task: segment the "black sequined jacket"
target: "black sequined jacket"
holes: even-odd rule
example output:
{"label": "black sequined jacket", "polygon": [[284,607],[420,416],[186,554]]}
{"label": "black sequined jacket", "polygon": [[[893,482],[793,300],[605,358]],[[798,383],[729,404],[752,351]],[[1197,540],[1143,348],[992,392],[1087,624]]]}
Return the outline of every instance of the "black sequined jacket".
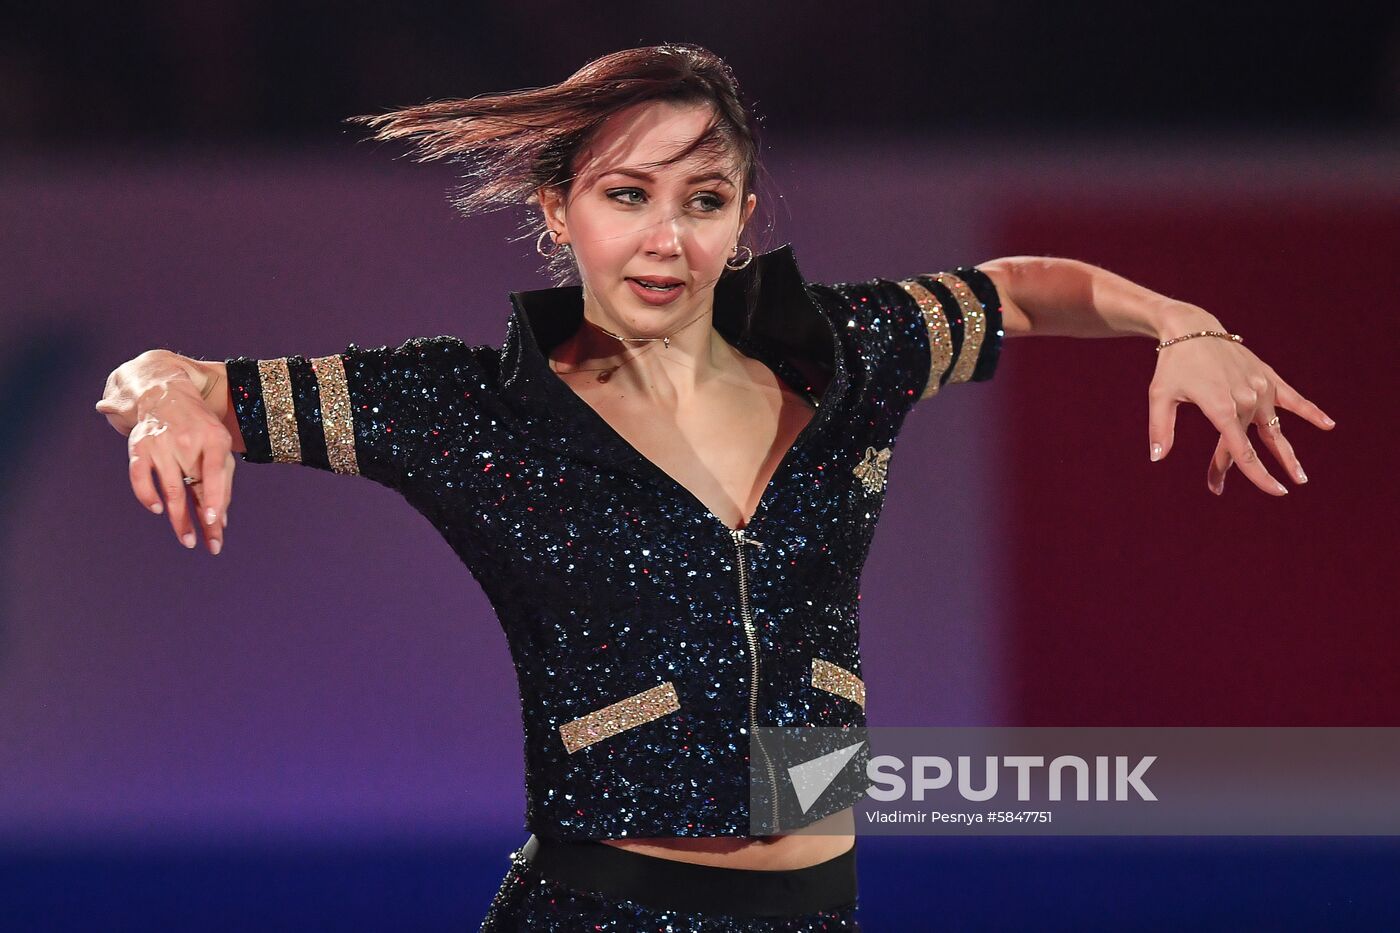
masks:
{"label": "black sequined jacket", "polygon": [[[318,358],[226,359],[232,399],[250,463],[282,462],[365,476],[398,491],[436,527],[480,583],[499,617],[517,673],[524,728],[528,830],[555,838],[749,835],[749,737],[752,726],[865,726],[865,693],[859,649],[858,583],[885,496],[886,472],[901,424],[914,404],[948,384],[991,379],[1003,337],[1000,303],[991,279],[973,267],[904,279],[830,285],[805,283],[787,245],[722,278],[716,287],[713,324],[734,347],[762,361],[817,408],[782,460],[745,527],[733,529],[632,446],[548,367],[547,352],[577,329],[582,316],[581,288],[569,286],[514,293],[503,347],[471,346],[452,336],[410,339],[398,347],[360,348]],[[807,816],[813,821],[856,803],[849,795],[821,801]]]}

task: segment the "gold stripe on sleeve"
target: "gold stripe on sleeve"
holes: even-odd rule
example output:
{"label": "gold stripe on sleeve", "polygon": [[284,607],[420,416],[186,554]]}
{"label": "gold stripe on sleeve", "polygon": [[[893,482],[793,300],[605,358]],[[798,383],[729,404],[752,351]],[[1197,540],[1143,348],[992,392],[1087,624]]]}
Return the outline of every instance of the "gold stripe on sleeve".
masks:
{"label": "gold stripe on sleeve", "polygon": [[317,380],[321,415],[329,464],[336,473],[359,474],[354,442],[354,422],[343,358],[339,354],[310,359]]}
{"label": "gold stripe on sleeve", "polygon": [[572,754],[594,743],[679,710],[680,706],[673,684],[668,681],[559,726],[560,733],[568,753]]}
{"label": "gold stripe on sleeve", "polygon": [[274,462],[301,463],[301,451],[288,362],[285,357],[257,361],[263,397],[271,455]]}
{"label": "gold stripe on sleeve", "polygon": [[821,658],[812,658],[812,685],[838,695],[857,703],[863,710],[865,706],[865,686],[859,677],[847,669]]}
{"label": "gold stripe on sleeve", "polygon": [[962,279],[952,273],[941,272],[933,277],[951,291],[961,307],[964,324],[962,344],[949,383],[966,383],[974,372],[985,333],[985,313],[980,302]]}
{"label": "gold stripe on sleeve", "polygon": [[899,284],[916,301],[923,315],[927,329],[932,359],[929,379],[920,396],[920,400],[934,396],[940,387],[943,374],[947,371],[952,359],[952,339],[947,319],[936,296],[914,279],[901,280]]}

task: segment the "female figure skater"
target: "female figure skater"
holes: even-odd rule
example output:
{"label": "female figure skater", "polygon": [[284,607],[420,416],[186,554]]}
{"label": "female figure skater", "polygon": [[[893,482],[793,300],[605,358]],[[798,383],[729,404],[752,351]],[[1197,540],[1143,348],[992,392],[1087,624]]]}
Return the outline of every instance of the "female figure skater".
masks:
{"label": "female figure skater", "polygon": [[525,728],[529,840],[514,853],[483,930],[855,930],[854,792],[835,792],[795,819],[774,779],[776,752],[753,731],[760,726],[864,726],[856,585],[882,504],[890,455],[905,414],[948,384],[991,379],[1004,335],[1147,336],[1160,342],[1149,398],[1151,460],[1170,451],[1177,404],[1195,402],[1222,434],[1206,482],[1217,495],[1231,464],[1267,493],[1287,494],[1256,456],[1245,432],[1251,423],[1296,484],[1307,480],[1279,425],[1278,407],[1327,429],[1334,424],[1206,312],[1077,261],[1019,256],[910,278],[824,286],[803,282],[788,246],[756,256],[747,239],[758,168],[756,126],[725,63],[690,44],[624,50],[593,61],[558,86],[426,105],[357,120],[377,128],[377,139],[415,139],[426,157],[474,159],[478,183],[458,202],[465,209],[524,203],[540,208],[539,251],[581,284],[516,293],[503,347],[471,346],[447,336],[312,358],[197,360],[153,349],[115,369],[98,408],[128,440],[131,484],[139,502],[167,517],[188,548],[196,543],[184,492],[192,490],[209,551],[221,550],[236,460],[293,463],[366,476],[397,490],[437,527],[482,585],[498,614],[517,670]]}

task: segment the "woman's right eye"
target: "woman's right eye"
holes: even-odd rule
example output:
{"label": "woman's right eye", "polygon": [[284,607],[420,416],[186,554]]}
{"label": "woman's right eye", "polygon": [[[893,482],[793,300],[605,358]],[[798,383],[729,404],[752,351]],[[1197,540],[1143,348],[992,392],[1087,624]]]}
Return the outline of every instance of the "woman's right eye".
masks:
{"label": "woman's right eye", "polygon": [[[625,189],[616,189],[613,191],[608,192],[607,196],[612,199],[616,199],[616,196],[620,194],[641,194],[640,189],[630,188]],[[639,203],[634,201],[628,201],[622,203]]]}

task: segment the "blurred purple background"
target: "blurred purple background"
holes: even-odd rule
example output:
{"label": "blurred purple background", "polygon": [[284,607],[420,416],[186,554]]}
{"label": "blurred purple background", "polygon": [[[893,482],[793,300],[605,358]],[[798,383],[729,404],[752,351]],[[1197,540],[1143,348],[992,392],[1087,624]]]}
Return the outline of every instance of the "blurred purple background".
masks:
{"label": "blurred purple background", "polygon": [[[1394,493],[1383,473],[1395,446],[1382,412],[1396,388],[1389,331],[1400,237],[1400,32],[1394,12],[1363,7],[1325,18],[1198,16],[1190,5],[1087,8],[1059,17],[1010,5],[887,7],[860,22],[713,7],[688,15],[625,10],[615,30],[563,3],[472,9],[446,4],[328,17],[241,2],[209,8],[150,2],[134,13],[17,12],[0,52],[0,231],[0,380],[8,403],[0,484],[0,903],[0,929],[165,929],[248,928],[473,929],[524,830],[518,701],[504,640],[481,590],[428,523],[388,490],[360,479],[282,465],[239,464],[225,553],[189,552],[129,492],[124,442],[92,408],[110,368],[156,345],[197,357],[318,355],[438,333],[499,346],[513,291],[548,285],[513,213],[463,220],[447,204],[451,167],[417,165],[337,124],[342,117],[426,99],[553,83],[606,50],[673,39],[703,43],[728,59],[768,120],[769,248],[790,242],[809,282],[900,277],[1016,254],[1072,256],[1206,308],[1340,423],[1329,435],[1281,412],[1312,482],[1275,501],[1232,470],[1222,499],[1204,489],[1215,433],[1192,405],[1181,406],[1172,456],[1148,463],[1146,391],[1156,362],[1149,340],[1010,339],[994,382],[954,387],[914,411],[890,471],[890,498],[862,584],[864,662],[872,725],[1397,725]],[[1390,840],[1009,840],[862,840],[862,890],[872,929],[925,929],[932,903],[952,929],[1066,928],[1169,929],[1173,909],[1197,928],[1358,926],[1396,903],[1381,878],[1400,864]],[[1275,40],[1307,25],[1315,67],[1300,70]]]}

